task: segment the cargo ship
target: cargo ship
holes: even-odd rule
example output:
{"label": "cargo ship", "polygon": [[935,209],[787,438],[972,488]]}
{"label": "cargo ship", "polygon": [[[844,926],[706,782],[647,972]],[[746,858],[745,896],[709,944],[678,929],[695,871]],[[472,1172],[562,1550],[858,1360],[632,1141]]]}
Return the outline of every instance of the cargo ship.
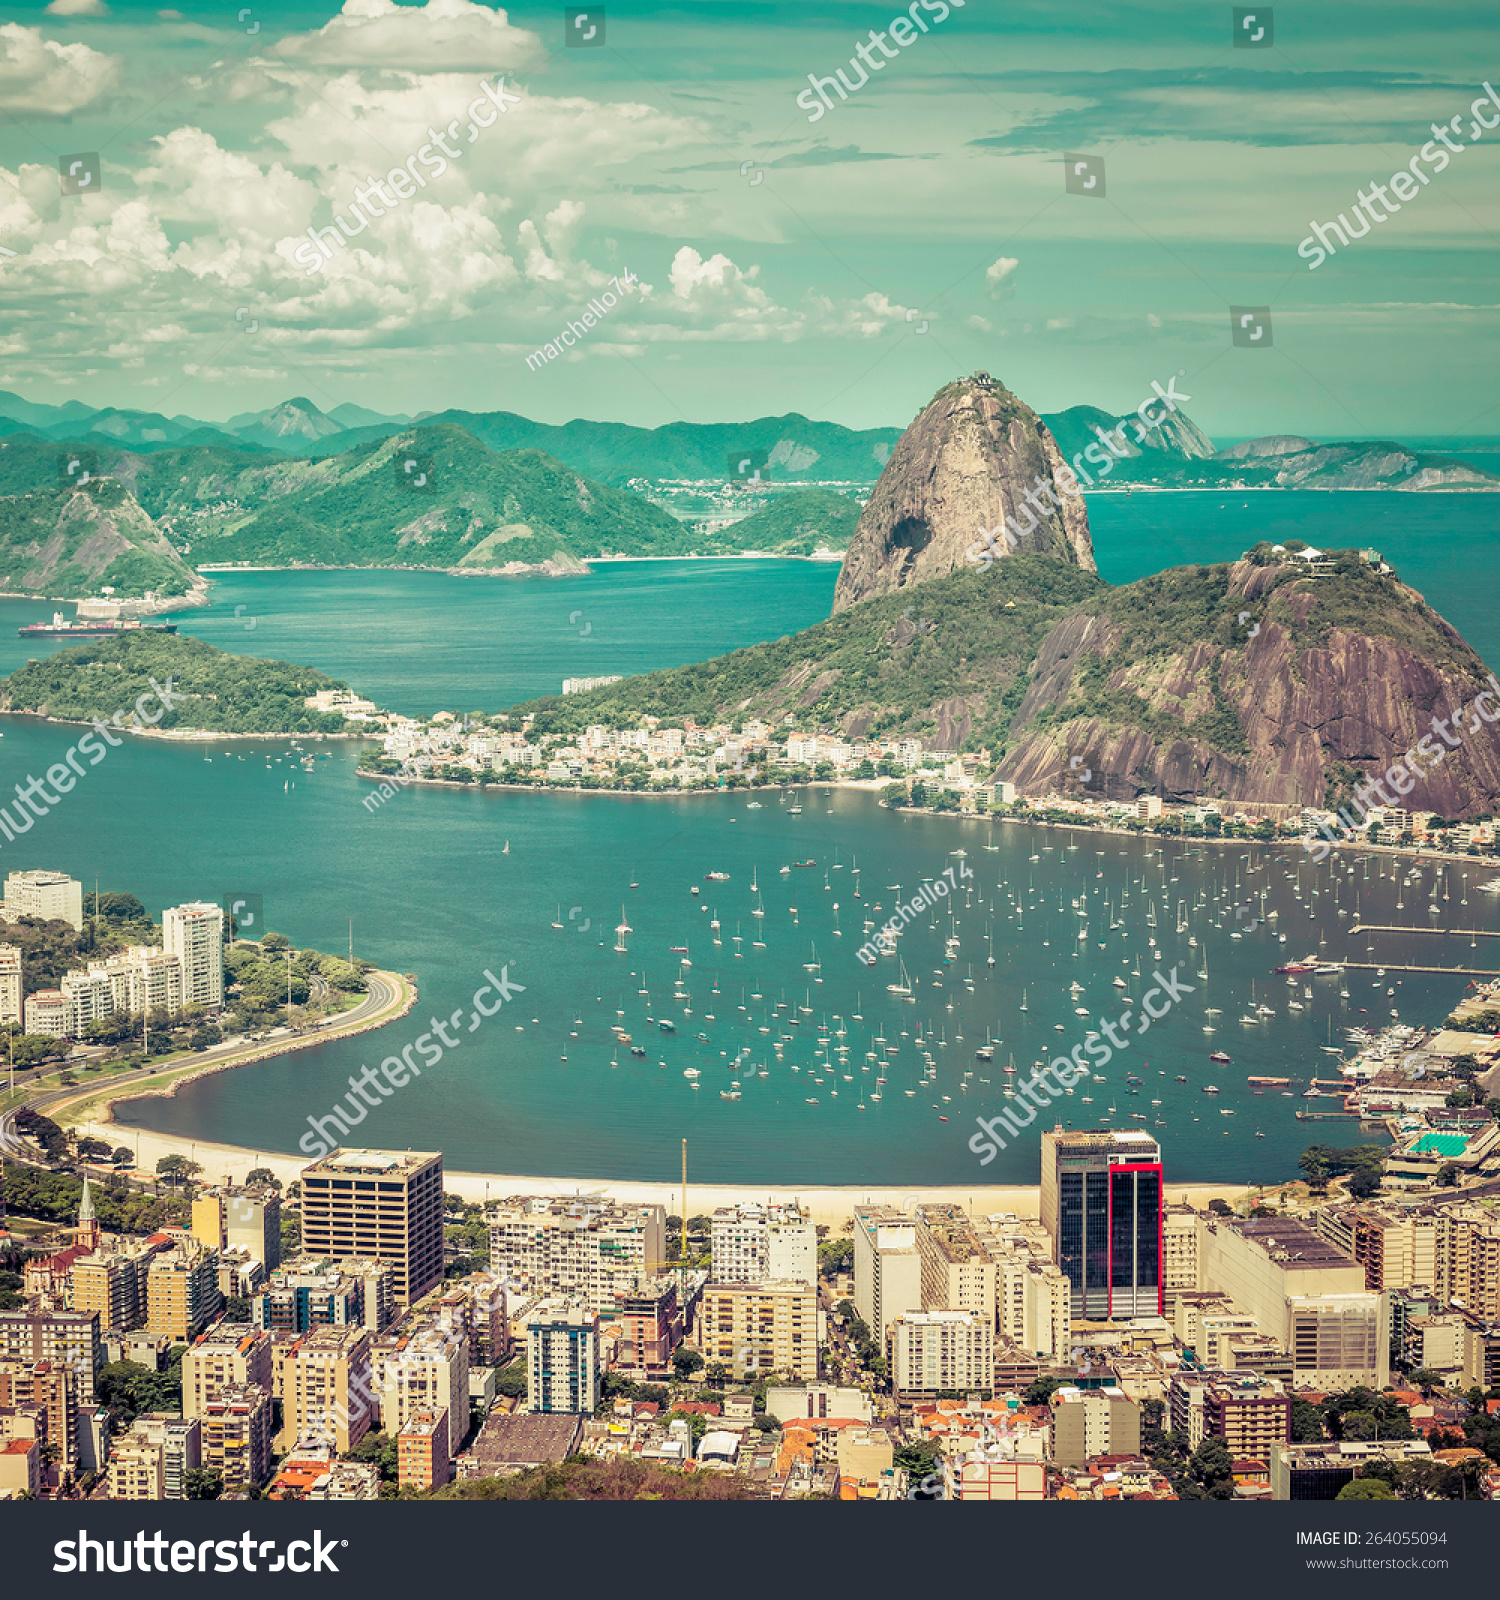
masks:
{"label": "cargo ship", "polygon": [[137,620],[123,620],[107,619],[69,622],[59,613],[54,613],[50,624],[33,624],[18,628],[18,636],[34,638],[65,638],[73,640],[83,640],[113,637],[118,634],[148,631],[175,634],[178,626],[172,622],[143,623]]}

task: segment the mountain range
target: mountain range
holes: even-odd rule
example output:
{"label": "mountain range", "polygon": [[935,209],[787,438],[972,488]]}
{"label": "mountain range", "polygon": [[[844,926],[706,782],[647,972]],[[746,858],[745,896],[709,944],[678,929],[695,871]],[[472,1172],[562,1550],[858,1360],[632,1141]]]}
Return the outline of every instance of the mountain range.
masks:
{"label": "mountain range", "polygon": [[[116,408],[94,409],[77,401],[51,407],[0,390],[0,436],[28,433],[57,442],[114,446],[146,452],[201,445],[300,456],[338,454],[401,434],[413,424],[459,426],[492,450],[541,449],[583,476],[619,488],[638,478],[718,479],[755,473],[774,483],[875,483],[904,431],[901,427],[855,430],[793,413],[738,423],[671,423],[655,429],[579,419],[560,425],[539,423],[512,412],[447,411],[387,415],[347,402],[325,412],[305,397],[292,398],[264,411],[240,414],[223,423]],[[1219,450],[1180,409],[1145,431],[1129,427],[1110,481],[1166,487],[1463,488],[1500,489],[1500,479],[1455,458],[1419,451],[1391,441],[1318,442],[1294,436],[1270,436]],[[1066,459],[1096,443],[1097,434],[1135,423],[1134,412],[1122,417],[1082,404],[1042,418]]]}
{"label": "mountain range", "polygon": [[[578,420],[556,427],[506,412],[449,411],[410,418],[345,403],[326,413],[303,396],[214,425],[188,416],[37,402],[0,392],[0,594],[79,598],[104,585],[159,607],[200,601],[206,585],[193,568],[221,564],[332,566],[405,565],[492,575],[579,572],[591,557],[834,553],[849,543],[856,521],[868,534],[851,547],[837,593],[840,606],[878,592],[902,562],[926,578],[953,570],[978,529],[1040,522],[1030,544],[1091,564],[1080,497],[1028,510],[1023,488],[1038,475],[1063,483],[1065,458],[1109,461],[1108,482],[1163,487],[1285,487],[1475,490],[1500,488],[1500,480],[1459,460],[1377,441],[1324,444],[1291,435],[1259,439],[1220,450],[1179,410],[1147,429],[1089,406],[1041,417],[1006,390],[959,385],[940,427],[930,405],[909,429],[854,430],[794,414],[736,424],[676,423],[653,429]],[[744,519],[678,520],[646,495],[663,478],[739,485],[733,498]],[[969,440],[963,451],[947,447],[954,429]]]}

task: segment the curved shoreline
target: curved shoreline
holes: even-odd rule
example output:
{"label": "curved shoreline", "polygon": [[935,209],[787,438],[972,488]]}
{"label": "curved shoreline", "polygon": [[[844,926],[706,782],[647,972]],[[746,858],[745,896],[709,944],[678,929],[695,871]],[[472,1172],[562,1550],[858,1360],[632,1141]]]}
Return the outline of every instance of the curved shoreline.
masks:
{"label": "curved shoreline", "polygon": [[[375,968],[367,976],[389,991],[389,999],[380,1003],[377,1010],[352,1023],[335,1018],[311,1032],[267,1043],[231,1047],[217,1058],[167,1067],[143,1079],[90,1086],[66,1086],[71,1092],[60,1095],[57,1086],[48,1091],[47,1115],[66,1114],[72,1107],[92,1113],[86,1120],[80,1118],[76,1124],[107,1138],[110,1129],[119,1129],[114,1108],[131,1100],[174,1096],[180,1086],[219,1073],[372,1031],[409,1014],[419,999],[418,984],[398,974]],[[136,1131],[151,1138],[166,1138],[144,1130]],[[29,1104],[33,1096],[28,1096],[20,1104]],[[368,999],[351,1010],[359,1011]]]}

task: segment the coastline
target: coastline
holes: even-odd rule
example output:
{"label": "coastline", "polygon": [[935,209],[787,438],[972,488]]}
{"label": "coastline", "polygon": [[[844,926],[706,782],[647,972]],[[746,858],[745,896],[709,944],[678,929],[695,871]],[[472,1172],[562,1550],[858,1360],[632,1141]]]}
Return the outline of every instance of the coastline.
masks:
{"label": "coastline", "polygon": [[[1040,1185],[955,1184],[935,1186],[899,1185],[750,1185],[695,1182],[689,1173],[688,1202],[691,1214],[741,1202],[798,1201],[809,1208],[815,1222],[828,1224],[836,1234],[856,1204],[956,1203],[981,1212],[1011,1212],[1025,1217],[1039,1214]],[[444,1189],[474,1203],[522,1194],[556,1196],[606,1194],[625,1203],[662,1203],[670,1216],[679,1213],[682,1199],[681,1181],[652,1182],[461,1171],[444,1168]],[[140,1129],[131,1136],[139,1171],[150,1173],[161,1156],[183,1154],[203,1164],[205,1179],[242,1178],[254,1167],[266,1166],[286,1185],[298,1180],[309,1163],[306,1158],[213,1142],[192,1141]],[[1165,1184],[1168,1200],[1190,1198],[1201,1208],[1216,1196],[1232,1204],[1244,1195],[1281,1184],[1203,1183]],[[122,1134],[117,1124],[79,1124],[95,1136],[118,1142]]]}

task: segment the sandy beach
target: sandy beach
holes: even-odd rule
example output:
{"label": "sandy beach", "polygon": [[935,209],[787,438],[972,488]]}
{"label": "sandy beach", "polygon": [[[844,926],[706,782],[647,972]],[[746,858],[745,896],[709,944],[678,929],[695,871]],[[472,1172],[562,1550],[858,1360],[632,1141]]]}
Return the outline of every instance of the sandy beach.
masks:
{"label": "sandy beach", "polygon": [[[692,1216],[712,1212],[716,1207],[743,1202],[796,1200],[808,1208],[814,1221],[840,1232],[856,1204],[873,1203],[904,1207],[924,1203],[958,1203],[977,1216],[998,1213],[1037,1216],[1040,1192],[1036,1185],[870,1186],[752,1186],[695,1183],[689,1173],[688,1204]],[[117,1146],[122,1144],[137,1152],[137,1169],[149,1175],[163,1155],[182,1154],[202,1164],[204,1181],[243,1180],[250,1169],[268,1167],[285,1185],[297,1180],[307,1163],[304,1158],[215,1143],[192,1143],[144,1130],[124,1130],[112,1123],[84,1124],[90,1133]],[[474,1203],[516,1195],[607,1195],[622,1202],[661,1203],[670,1215],[681,1214],[681,1182],[562,1178],[446,1170],[444,1189]],[[1216,1196],[1232,1204],[1254,1185],[1167,1184],[1168,1200],[1188,1199],[1200,1209]]]}

